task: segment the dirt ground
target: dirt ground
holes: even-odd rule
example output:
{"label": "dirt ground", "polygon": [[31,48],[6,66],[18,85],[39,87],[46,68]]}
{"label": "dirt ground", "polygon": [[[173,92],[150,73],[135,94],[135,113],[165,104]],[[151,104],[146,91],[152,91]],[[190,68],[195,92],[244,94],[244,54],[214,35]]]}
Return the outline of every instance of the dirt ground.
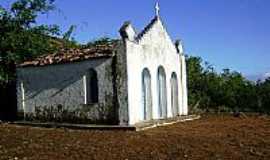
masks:
{"label": "dirt ground", "polygon": [[156,128],[138,132],[126,131],[93,131],[61,129],[57,129],[35,128],[4,124],[0,124],[0,159],[33,160],[44,159],[42,160],[79,159],[136,159],[223,159],[232,159],[236,160],[247,159],[261,159],[270,160],[270,117],[262,116],[249,116],[246,118],[237,118],[227,115],[219,116],[207,115],[198,120],[171,125],[169,126]]}

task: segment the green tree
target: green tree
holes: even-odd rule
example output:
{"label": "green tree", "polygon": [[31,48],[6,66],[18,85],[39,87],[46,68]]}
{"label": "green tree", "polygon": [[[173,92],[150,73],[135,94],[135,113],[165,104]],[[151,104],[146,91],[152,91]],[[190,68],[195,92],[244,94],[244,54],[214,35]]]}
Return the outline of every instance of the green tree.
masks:
{"label": "green tree", "polygon": [[217,112],[224,111],[232,111],[236,112],[240,111],[257,112],[269,112],[270,100],[270,78],[263,82],[260,81],[256,83],[247,80],[243,77],[241,73],[233,71],[233,72],[229,69],[225,69],[220,73],[215,72],[214,67],[208,63],[203,64],[202,58],[198,57],[187,57],[187,66],[189,98],[189,106],[191,111],[198,109],[202,111],[213,111]]}
{"label": "green tree", "polygon": [[81,46],[81,45],[77,43],[77,42],[74,38],[73,36],[72,38],[72,33],[75,31],[76,27],[75,25],[71,25],[67,31],[68,32],[66,32],[63,34],[63,38],[61,40],[63,44],[63,47],[66,48],[80,48]]}
{"label": "green tree", "polygon": [[18,0],[12,4],[10,9],[6,9],[0,6],[0,64],[0,84],[4,85],[6,83],[14,79],[15,73],[15,64],[24,61],[24,60],[33,58],[39,55],[49,53],[56,50],[57,46],[53,45],[51,36],[56,36],[60,34],[59,27],[56,25],[36,25],[36,19],[38,15],[46,13],[54,8],[54,0]]}
{"label": "green tree", "polygon": [[188,89],[189,105],[191,110],[196,110],[200,105],[203,98],[203,94],[202,91],[203,85],[202,78],[203,67],[201,66],[202,60],[200,57],[195,57],[191,56],[186,58],[187,66],[187,74],[188,80],[187,78]]}
{"label": "green tree", "polygon": [[90,41],[85,45],[82,46],[82,48],[90,48],[94,46],[101,45],[105,45],[112,44],[118,41],[117,39],[113,39],[109,37],[100,37],[102,38],[98,38],[94,40]]}
{"label": "green tree", "polygon": [[261,112],[265,112],[269,114],[270,112],[270,77],[268,78],[264,81],[265,82],[259,81],[257,83],[257,88],[258,102],[259,106],[258,104],[258,110]]}

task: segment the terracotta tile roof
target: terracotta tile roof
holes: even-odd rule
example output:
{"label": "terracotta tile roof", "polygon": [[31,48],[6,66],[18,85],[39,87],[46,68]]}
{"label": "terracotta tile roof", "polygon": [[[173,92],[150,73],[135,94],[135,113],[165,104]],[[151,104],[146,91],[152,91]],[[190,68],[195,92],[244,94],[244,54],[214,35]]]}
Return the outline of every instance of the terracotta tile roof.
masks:
{"label": "terracotta tile roof", "polygon": [[115,42],[116,43],[105,44],[92,46],[88,48],[78,49],[62,49],[59,51],[51,54],[43,55],[32,60],[26,61],[22,63],[17,65],[19,67],[38,66],[42,66],[54,64],[59,64],[71,62],[86,60],[96,58],[101,58],[112,57],[113,55],[113,51],[115,50],[117,43]]}

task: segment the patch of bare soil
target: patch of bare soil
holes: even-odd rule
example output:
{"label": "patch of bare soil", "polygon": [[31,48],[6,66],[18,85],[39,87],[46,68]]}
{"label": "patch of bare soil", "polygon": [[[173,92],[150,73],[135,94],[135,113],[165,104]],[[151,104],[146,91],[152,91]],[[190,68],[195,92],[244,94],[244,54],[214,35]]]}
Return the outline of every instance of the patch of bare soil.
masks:
{"label": "patch of bare soil", "polygon": [[175,124],[170,126],[160,127],[139,132],[123,131],[86,131],[63,129],[52,129],[25,127],[5,124],[0,124],[0,159],[18,159],[28,160],[47,159],[51,160],[66,159],[159,159],[238,159],[261,159],[270,160],[270,117],[250,116],[237,118],[228,115],[218,116],[208,115],[199,120]]}

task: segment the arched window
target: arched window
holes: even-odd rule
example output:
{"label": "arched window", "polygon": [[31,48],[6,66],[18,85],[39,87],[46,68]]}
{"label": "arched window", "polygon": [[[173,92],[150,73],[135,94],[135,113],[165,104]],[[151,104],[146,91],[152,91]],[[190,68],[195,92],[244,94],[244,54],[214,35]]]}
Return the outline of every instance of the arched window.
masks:
{"label": "arched window", "polygon": [[166,84],[166,76],[164,68],[161,65],[158,69],[158,78],[157,76],[158,82],[158,98],[159,110],[159,114],[160,118],[166,118],[167,116],[167,93],[166,89],[167,91]]}
{"label": "arched window", "polygon": [[151,83],[151,76],[149,71],[146,67],[144,70],[143,68],[142,77],[142,87],[143,103],[144,119],[145,120],[151,120],[152,118],[152,100]]}
{"label": "arched window", "polygon": [[87,104],[98,103],[98,83],[97,72],[93,69],[89,69],[86,75],[86,102]]}
{"label": "arched window", "polygon": [[171,78],[171,101],[172,113],[174,117],[179,115],[179,106],[178,97],[179,99],[178,94],[178,85],[177,76],[175,72],[173,72]]}

